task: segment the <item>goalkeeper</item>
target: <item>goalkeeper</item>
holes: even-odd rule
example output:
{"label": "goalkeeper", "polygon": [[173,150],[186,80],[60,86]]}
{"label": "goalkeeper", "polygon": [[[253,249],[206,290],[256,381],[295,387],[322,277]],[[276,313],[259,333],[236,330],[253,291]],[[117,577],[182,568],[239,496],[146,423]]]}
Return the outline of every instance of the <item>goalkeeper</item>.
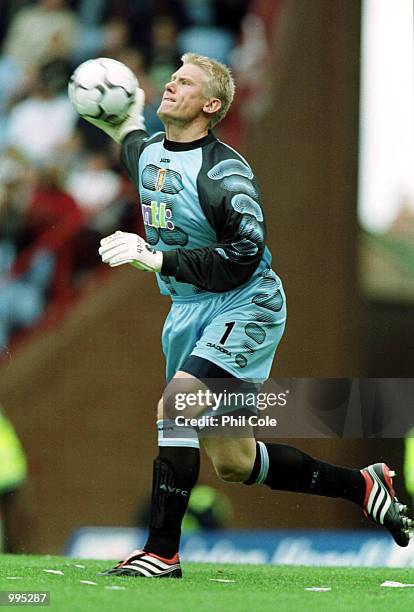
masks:
{"label": "goalkeeper", "polygon": [[[122,163],[139,191],[146,237],[118,231],[102,240],[99,252],[104,263],[112,267],[129,264],[140,270],[155,273],[161,292],[171,297],[172,305],[163,330],[162,343],[166,361],[167,387],[163,397],[170,398],[179,385],[193,391],[204,389],[209,380],[264,381],[269,375],[275,352],[283,334],[286,318],[285,296],[281,282],[271,267],[271,255],[265,243],[265,223],[260,193],[253,171],[242,156],[216,138],[211,130],[227,113],[234,95],[234,82],[227,67],[211,59],[188,53],[181,58],[183,63],[167,84],[158,112],[166,131],[148,137],[143,120],[143,92],[139,89],[129,117],[118,127],[86,118],[121,144]],[[412,523],[406,516],[406,508],[396,500],[392,484],[393,472],[382,462],[360,470],[332,465],[312,457],[291,446],[256,441],[251,433],[246,437],[200,437],[194,428],[175,423],[173,408],[161,399],[158,408],[158,454],[153,467],[153,487],[148,540],[142,550],[133,551],[129,557],[103,574],[148,577],[182,577],[178,552],[182,521],[190,495],[199,475],[200,438],[219,477],[227,481],[266,485],[272,489],[343,498],[360,505],[368,517],[387,528],[400,546],[408,546]],[[192,415],[201,414],[203,406],[195,406]]]}

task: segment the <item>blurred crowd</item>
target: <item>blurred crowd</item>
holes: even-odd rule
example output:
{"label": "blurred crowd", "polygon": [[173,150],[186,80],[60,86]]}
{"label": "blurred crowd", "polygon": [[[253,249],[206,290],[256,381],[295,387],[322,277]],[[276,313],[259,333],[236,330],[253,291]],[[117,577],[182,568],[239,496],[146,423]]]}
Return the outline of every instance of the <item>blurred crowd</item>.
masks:
{"label": "blurred crowd", "polygon": [[236,60],[239,66],[252,61],[252,47],[247,55],[239,45],[243,31],[248,51],[250,32],[258,25],[246,20],[249,0],[35,0],[0,0],[0,230],[0,354],[5,351],[14,332],[34,325],[42,316],[49,299],[68,295],[68,285],[76,286],[91,267],[97,264],[97,248],[100,237],[116,229],[137,231],[139,219],[135,193],[120,168],[118,147],[97,129],[78,117],[67,98],[67,84],[70,74],[81,62],[94,57],[111,57],[128,65],[137,76],[146,94],[146,124],[150,134],[162,128],[156,112],[163,89],[171,74],[180,64],[179,57],[187,50],[213,57],[231,65]]}

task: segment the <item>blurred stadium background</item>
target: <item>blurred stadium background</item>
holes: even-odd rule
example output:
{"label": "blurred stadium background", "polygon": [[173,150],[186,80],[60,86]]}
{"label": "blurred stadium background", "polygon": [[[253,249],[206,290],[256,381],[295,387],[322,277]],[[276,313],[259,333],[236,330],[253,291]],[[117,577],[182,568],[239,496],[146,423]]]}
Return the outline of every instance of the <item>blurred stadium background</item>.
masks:
{"label": "blurred stadium background", "polygon": [[[74,114],[65,92],[70,71],[87,58],[105,56],[121,60],[134,70],[147,94],[147,126],[152,133],[160,128],[155,112],[163,85],[186,49],[215,57],[232,65],[238,86],[235,106],[218,135],[245,154],[255,169],[263,192],[274,267],[286,284],[289,311],[288,326],[274,366],[274,378],[412,377],[414,354],[413,183],[403,179],[371,215],[375,219],[389,206],[394,211],[383,224],[371,225],[361,208],[365,173],[372,166],[363,118],[377,112],[366,108],[368,58],[366,29],[388,0],[140,0],[66,0],[0,1],[0,401],[19,437],[27,459],[27,476],[2,485],[3,523],[7,522],[7,549],[14,552],[62,553],[75,529],[85,526],[134,527],[149,495],[152,459],[156,451],[154,410],[163,386],[163,363],[159,339],[169,300],[160,298],[154,281],[129,267],[108,271],[98,264],[97,249],[99,238],[117,229],[139,231],[142,225],[136,195],[119,167],[117,146]],[[360,511],[345,502],[274,493],[259,487],[253,492],[218,482],[209,465],[204,461],[200,482],[216,491],[232,509],[232,529],[348,529],[350,533],[370,528]],[[295,440],[303,449],[333,462],[360,466],[386,459],[403,476],[404,439],[331,439]],[[371,174],[374,184],[401,151],[399,142],[387,141],[387,159]],[[392,122],[405,111],[391,104],[384,112]],[[368,35],[378,48],[383,44],[380,28]],[[413,118],[407,114],[401,133],[412,134]],[[404,148],[404,165],[413,168],[412,148]],[[412,91],[399,90],[400,80],[394,86],[398,99],[412,97]],[[399,0],[410,20],[411,1]],[[401,58],[395,57],[389,75],[401,67]],[[400,477],[401,497],[409,498]]]}

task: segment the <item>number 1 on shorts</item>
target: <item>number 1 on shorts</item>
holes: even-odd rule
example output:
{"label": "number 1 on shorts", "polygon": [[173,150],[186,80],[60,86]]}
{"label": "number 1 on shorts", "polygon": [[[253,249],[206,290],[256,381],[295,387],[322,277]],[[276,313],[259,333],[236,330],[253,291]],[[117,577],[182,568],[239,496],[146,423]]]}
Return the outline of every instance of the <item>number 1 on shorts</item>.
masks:
{"label": "number 1 on shorts", "polygon": [[235,321],[231,322],[225,323],[226,330],[223,335],[219,343],[220,344],[224,345],[228,338],[228,337],[232,330],[235,324]]}

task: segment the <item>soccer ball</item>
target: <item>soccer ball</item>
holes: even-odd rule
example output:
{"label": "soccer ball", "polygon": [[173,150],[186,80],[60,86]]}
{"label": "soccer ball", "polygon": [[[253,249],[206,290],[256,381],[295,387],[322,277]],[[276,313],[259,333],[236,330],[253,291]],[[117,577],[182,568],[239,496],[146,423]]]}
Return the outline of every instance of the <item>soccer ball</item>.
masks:
{"label": "soccer ball", "polygon": [[134,100],[136,89],[138,85],[137,79],[131,70],[121,62],[107,58],[98,58],[86,61],[78,66],[70,78],[68,86],[69,97],[76,110],[81,116],[94,118],[114,124],[120,123],[127,115],[128,111]]}

